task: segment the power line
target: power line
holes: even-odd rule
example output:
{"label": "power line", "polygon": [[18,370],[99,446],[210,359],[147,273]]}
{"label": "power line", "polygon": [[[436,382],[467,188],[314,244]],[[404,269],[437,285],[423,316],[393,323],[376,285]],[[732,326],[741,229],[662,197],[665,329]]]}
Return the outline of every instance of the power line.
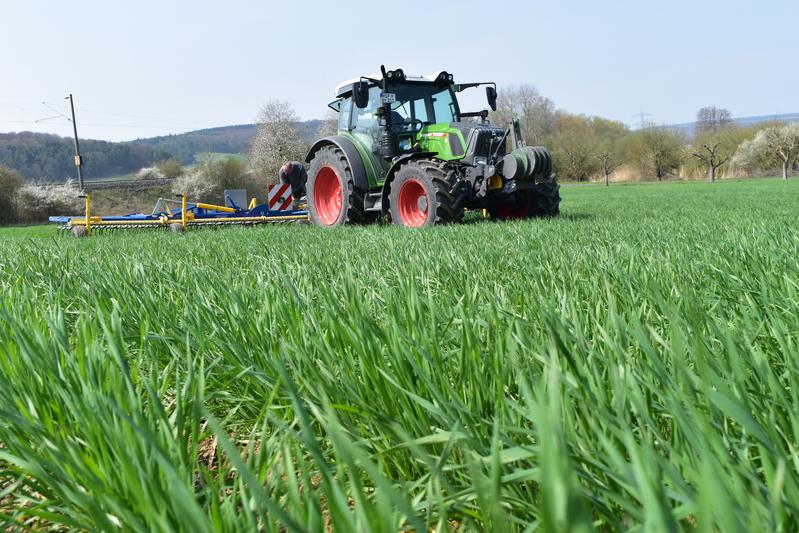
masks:
{"label": "power line", "polygon": [[44,106],[57,114],[56,116],[41,118],[34,121],[36,123],[43,123],[50,120],[57,118],[62,118],[68,121],[68,122],[72,122],[73,120],[69,118],[64,115],[52,105],[45,102],[40,102]]}
{"label": "power line", "polygon": [[[0,123],[6,123],[29,124],[39,124],[39,122],[35,121],[29,121],[31,120],[26,121],[18,120],[0,120]],[[69,122],[48,122],[48,124],[52,125],[56,125],[69,124]]]}
{"label": "power line", "polygon": [[[192,120],[188,120],[171,117],[162,117],[124,113],[105,111],[76,107],[76,111],[92,114],[136,119],[140,121],[153,121],[159,123],[153,127],[159,126],[173,128],[185,128],[185,126],[177,126],[177,124],[206,126],[207,122]],[[57,117],[47,117],[35,120],[36,123],[50,120],[53,118],[63,118],[68,121],[71,120],[64,114],[69,112],[69,108],[62,103],[58,103],[45,101],[37,102],[0,102],[0,105],[12,107],[24,107],[26,111],[36,111],[29,106],[43,106],[55,113],[57,113]],[[151,127],[146,124],[98,124],[84,123],[90,125],[129,127]]]}
{"label": "power line", "polygon": [[90,110],[83,108],[76,108],[77,110],[89,113],[130,118],[135,118],[145,120],[153,120],[165,122],[181,122],[189,124],[204,124],[203,122],[197,121],[160,117],[146,116],[140,115],[121,113]]}
{"label": "power line", "polygon": [[53,105],[46,102],[41,102],[44,106],[56,113],[57,113],[63,118],[69,121],[71,121],[71,119],[62,114],[59,110],[54,107]]}
{"label": "power line", "polygon": [[51,117],[47,117],[35,120],[34,122],[37,123],[41,123],[57,118],[63,118],[63,115],[59,115],[61,114]]}
{"label": "power line", "polygon": [[[157,125],[135,124],[120,124],[100,123],[82,122],[83,126],[118,128],[160,129],[189,130],[192,128],[181,125]],[[0,120],[0,123],[31,124],[62,125],[68,125],[72,122],[68,119],[64,122],[52,122],[48,120],[51,118],[61,118],[59,117],[49,117],[49,118],[33,120]],[[216,127],[214,126],[204,126],[207,127]],[[206,123],[197,123],[202,125]],[[41,121],[47,120],[46,123]]]}

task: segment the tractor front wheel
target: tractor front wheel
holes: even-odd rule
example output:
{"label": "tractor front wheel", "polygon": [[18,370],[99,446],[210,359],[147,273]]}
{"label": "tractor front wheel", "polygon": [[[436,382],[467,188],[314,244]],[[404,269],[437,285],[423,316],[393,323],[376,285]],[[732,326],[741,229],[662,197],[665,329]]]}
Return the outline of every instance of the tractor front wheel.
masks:
{"label": "tractor front wheel", "polygon": [[419,227],[459,221],[464,215],[464,196],[460,185],[454,172],[447,170],[442,162],[431,160],[413,160],[400,167],[391,183],[388,196],[391,219],[395,225],[410,227]]}
{"label": "tractor front wheel", "polygon": [[556,180],[552,180],[535,184],[534,188],[518,190],[515,194],[512,201],[507,204],[489,208],[489,215],[496,220],[518,220],[526,218],[555,216],[559,214],[560,197],[559,192],[559,185]]}
{"label": "tractor front wheel", "polygon": [[330,227],[351,223],[361,223],[367,221],[364,209],[364,192],[356,187],[349,163],[343,151],[336,146],[330,145],[324,147],[317,151],[310,163],[309,177],[307,190],[308,210],[311,221],[316,225]]}

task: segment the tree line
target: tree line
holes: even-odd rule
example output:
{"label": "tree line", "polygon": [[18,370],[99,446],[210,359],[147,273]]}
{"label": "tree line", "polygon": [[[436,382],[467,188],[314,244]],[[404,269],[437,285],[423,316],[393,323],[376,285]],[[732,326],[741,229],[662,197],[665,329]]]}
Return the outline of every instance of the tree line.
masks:
{"label": "tree line", "polygon": [[[746,127],[737,126],[729,110],[711,105],[698,110],[693,132],[671,127],[646,124],[634,131],[621,122],[598,117],[580,115],[557,109],[552,101],[539,93],[534,86],[522,85],[500,91],[497,108],[490,116],[491,122],[499,126],[507,126],[513,118],[520,118],[522,135],[528,145],[544,145],[553,153],[554,169],[561,181],[603,181],[606,185],[612,180],[662,180],[670,178],[706,178],[713,181],[722,176],[745,176],[782,174],[784,178],[796,171],[799,154],[799,123],[767,123]],[[337,116],[329,113],[314,136],[298,131],[296,115],[288,102],[273,100],[264,105],[258,117],[258,127],[248,156],[255,173],[273,180],[281,163],[291,159],[302,159],[311,139],[335,133]]]}
{"label": "tree line", "polygon": [[637,130],[632,130],[623,123],[598,117],[579,115],[556,109],[554,103],[528,84],[500,90],[497,110],[490,115],[496,125],[506,125],[517,116],[521,122],[523,136],[528,144],[548,146],[553,155],[555,171],[561,181],[587,181],[601,179],[607,184],[615,174],[618,178],[638,180],[661,180],[672,177],[696,178],[707,177],[711,182],[723,175],[769,175],[780,173],[786,180],[790,173],[796,171],[799,154],[799,124],[769,123],[742,128],[735,124],[729,110],[713,106],[703,107],[698,111],[692,135],[680,129],[648,124]]}

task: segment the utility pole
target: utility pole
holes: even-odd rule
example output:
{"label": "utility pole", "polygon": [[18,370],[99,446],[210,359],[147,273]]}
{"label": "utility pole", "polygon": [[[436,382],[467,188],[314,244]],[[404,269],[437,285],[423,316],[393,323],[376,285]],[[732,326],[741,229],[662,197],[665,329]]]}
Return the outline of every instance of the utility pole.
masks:
{"label": "utility pole", "polygon": [[72,94],[71,93],[64,99],[69,99],[70,103],[74,137],[75,157],[75,163],[77,170],[79,181],[79,187],[82,192],[84,189],[84,184],[82,168],[82,158],[80,154],[78,136],[75,115],[74,103]]}

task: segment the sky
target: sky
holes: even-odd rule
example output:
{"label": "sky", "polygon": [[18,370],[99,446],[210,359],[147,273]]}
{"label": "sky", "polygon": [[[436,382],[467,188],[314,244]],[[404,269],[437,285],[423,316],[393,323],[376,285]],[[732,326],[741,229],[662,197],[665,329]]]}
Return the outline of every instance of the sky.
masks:
{"label": "sky", "polygon": [[[713,105],[728,108],[737,116],[799,112],[799,2],[784,0],[563,1],[407,0],[398,2],[314,1],[110,1],[0,0],[0,131],[39,131],[71,136],[66,95],[74,94],[80,138],[127,140],[218,126],[253,122],[261,106],[272,98],[290,102],[301,119],[322,118],[338,82],[378,71],[381,64],[403,68],[407,74],[424,74],[444,69],[455,74],[456,81],[495,81],[500,85],[532,83],[559,108],[575,113],[603,116],[634,125],[643,110],[648,121],[666,124],[692,122],[699,107]],[[467,100],[474,107],[485,106],[483,97]]]}

